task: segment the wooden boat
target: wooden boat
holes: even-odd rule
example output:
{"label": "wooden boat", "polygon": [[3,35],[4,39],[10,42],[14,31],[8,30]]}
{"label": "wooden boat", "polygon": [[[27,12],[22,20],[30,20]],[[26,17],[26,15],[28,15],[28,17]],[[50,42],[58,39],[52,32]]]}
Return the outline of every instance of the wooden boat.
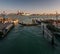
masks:
{"label": "wooden boat", "polygon": [[24,26],[36,26],[40,24],[30,24],[18,23]]}
{"label": "wooden boat", "polygon": [[[2,24],[2,26],[0,26],[0,38],[4,38],[8,33],[14,26],[14,25],[10,23],[5,23],[7,24]],[[2,29],[1,30],[1,28],[2,28]]]}
{"label": "wooden boat", "polygon": [[55,37],[60,37],[60,32],[54,32],[53,35],[54,33]]}
{"label": "wooden boat", "polygon": [[40,24],[41,24],[41,21],[36,20],[37,23]]}

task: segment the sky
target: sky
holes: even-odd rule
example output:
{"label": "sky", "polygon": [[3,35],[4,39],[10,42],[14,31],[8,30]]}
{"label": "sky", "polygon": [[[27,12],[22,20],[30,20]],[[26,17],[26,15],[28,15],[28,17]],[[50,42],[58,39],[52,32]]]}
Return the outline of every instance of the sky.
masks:
{"label": "sky", "polygon": [[58,11],[60,14],[60,0],[0,0],[0,11],[1,13],[4,9],[7,13],[13,12],[17,12],[17,10],[20,10],[22,12],[23,11],[29,13],[55,13],[55,11]]}

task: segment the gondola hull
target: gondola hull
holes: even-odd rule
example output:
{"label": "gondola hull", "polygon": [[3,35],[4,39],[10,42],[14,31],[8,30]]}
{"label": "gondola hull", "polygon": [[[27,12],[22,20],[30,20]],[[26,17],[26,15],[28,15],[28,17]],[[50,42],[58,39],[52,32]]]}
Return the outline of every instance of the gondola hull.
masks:
{"label": "gondola hull", "polygon": [[18,23],[24,26],[36,26],[40,24],[28,24]]}
{"label": "gondola hull", "polygon": [[41,24],[41,21],[36,20],[37,23],[40,24]]}

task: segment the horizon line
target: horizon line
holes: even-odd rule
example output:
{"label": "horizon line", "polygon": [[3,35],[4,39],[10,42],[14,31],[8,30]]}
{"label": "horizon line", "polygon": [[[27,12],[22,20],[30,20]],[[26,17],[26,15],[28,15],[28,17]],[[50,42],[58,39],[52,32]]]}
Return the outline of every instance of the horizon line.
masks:
{"label": "horizon line", "polygon": [[[4,12],[7,14],[15,13],[19,13],[17,12],[22,13],[33,14],[56,14],[56,11],[59,15],[60,13],[60,9],[59,11],[55,10],[45,10],[47,11],[44,10],[40,11],[40,10],[36,12],[31,11],[19,10],[0,10],[0,14]],[[35,11],[35,10],[34,9],[34,11]]]}

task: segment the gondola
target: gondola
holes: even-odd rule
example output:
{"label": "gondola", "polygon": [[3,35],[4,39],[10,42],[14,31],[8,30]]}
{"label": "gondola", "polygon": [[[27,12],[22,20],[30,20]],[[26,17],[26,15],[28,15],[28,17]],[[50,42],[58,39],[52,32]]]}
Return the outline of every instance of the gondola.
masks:
{"label": "gondola", "polygon": [[41,21],[36,20],[37,23],[40,24],[41,24]]}
{"label": "gondola", "polygon": [[24,26],[36,26],[40,24],[30,24],[18,23]]}
{"label": "gondola", "polygon": [[59,32],[52,33],[56,36],[54,37],[60,37],[60,32]]}

